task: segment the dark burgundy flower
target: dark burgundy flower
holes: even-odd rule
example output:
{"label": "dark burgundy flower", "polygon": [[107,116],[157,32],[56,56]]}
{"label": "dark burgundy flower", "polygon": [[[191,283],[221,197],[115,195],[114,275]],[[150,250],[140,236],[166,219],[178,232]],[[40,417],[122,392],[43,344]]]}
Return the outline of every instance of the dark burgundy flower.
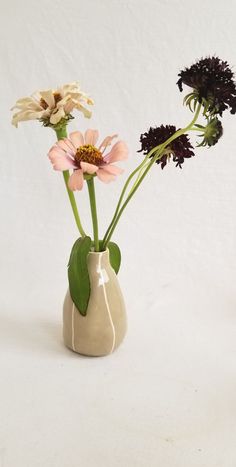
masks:
{"label": "dark burgundy flower", "polygon": [[[173,141],[165,148],[161,158],[156,161],[157,164],[161,164],[161,168],[163,169],[172,156],[174,162],[176,162],[176,168],[178,165],[181,169],[185,158],[189,158],[195,155],[192,149],[193,147],[188,139],[187,135],[183,134],[177,138]],[[173,135],[177,131],[175,125],[161,125],[160,127],[150,128],[148,132],[145,133],[140,136],[141,148],[138,152],[142,152],[146,155],[155,147],[163,143]],[[154,157],[154,153],[150,157]]]}
{"label": "dark burgundy flower", "polygon": [[186,68],[178,74],[179,78],[177,83],[180,90],[182,92],[184,84],[192,88],[193,92],[192,96],[195,100],[204,105],[206,110],[212,115],[217,114],[222,115],[223,110],[230,109],[232,114],[236,114],[236,84],[233,79],[234,75],[226,61],[223,61],[217,57],[209,57],[200,60],[194,64],[190,68]]}

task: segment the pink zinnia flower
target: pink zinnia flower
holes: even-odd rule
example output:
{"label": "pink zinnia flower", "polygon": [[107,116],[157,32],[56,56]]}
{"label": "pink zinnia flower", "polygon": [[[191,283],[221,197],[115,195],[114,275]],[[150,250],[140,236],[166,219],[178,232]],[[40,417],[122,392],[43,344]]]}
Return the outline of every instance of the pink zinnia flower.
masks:
{"label": "pink zinnia flower", "polygon": [[73,169],[73,172],[70,177],[68,183],[69,188],[74,191],[83,189],[84,174],[95,175],[102,181],[106,183],[116,179],[116,176],[122,173],[122,169],[111,163],[127,159],[128,155],[128,149],[126,143],[122,141],[116,142],[108,153],[104,155],[106,148],[111,145],[112,141],[118,135],[107,136],[97,148],[96,145],[99,135],[97,130],[88,129],[84,135],[78,131],[72,132],[69,137],[58,141],[50,150],[48,154],[50,160],[55,170],[62,171]]}

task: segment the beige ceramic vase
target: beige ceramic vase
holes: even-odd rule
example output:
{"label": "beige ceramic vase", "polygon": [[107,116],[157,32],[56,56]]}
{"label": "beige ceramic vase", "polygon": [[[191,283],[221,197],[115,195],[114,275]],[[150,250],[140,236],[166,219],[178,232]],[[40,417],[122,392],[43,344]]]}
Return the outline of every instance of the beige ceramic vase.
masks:
{"label": "beige ceramic vase", "polygon": [[91,291],[86,316],[82,316],[75,306],[68,291],[65,298],[63,310],[63,332],[64,342],[67,347],[80,354],[91,356],[104,356],[113,352],[121,343],[126,333],[127,325],[125,305],[116,274],[110,264],[109,259],[109,250],[102,252],[89,252],[87,260]]}

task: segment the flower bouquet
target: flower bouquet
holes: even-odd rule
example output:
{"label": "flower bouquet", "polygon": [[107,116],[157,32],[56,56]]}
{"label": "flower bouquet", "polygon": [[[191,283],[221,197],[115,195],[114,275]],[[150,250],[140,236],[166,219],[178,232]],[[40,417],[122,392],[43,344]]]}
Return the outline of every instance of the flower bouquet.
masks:
{"label": "flower bouquet", "polygon": [[[233,73],[227,62],[214,56],[202,59],[179,73],[177,84],[182,93],[184,84],[192,90],[184,98],[184,103],[193,114],[190,122],[183,128],[178,129],[173,125],[163,125],[152,127],[140,136],[140,151],[144,157],[126,180],[110,223],[103,236],[99,235],[98,219],[96,205],[95,185],[98,181],[109,183],[116,179],[124,170],[115,164],[128,158],[128,148],[125,142],[121,140],[115,141],[118,135],[114,134],[101,139],[97,130],[87,129],[83,135],[79,130],[67,134],[67,128],[73,117],[72,113],[77,108],[87,119],[92,115],[88,107],[93,105],[93,100],[81,90],[77,82],[65,85],[60,88],[37,92],[30,97],[19,99],[13,108],[18,110],[13,115],[12,123],[17,127],[19,122],[37,119],[46,127],[53,128],[58,139],[47,154],[54,170],[62,172],[66,188],[79,234],[72,248],[68,264],[68,277],[69,287],[65,299],[63,313],[63,332],[65,345],[74,351],[85,355],[100,356],[112,353],[122,341],[126,332],[126,314],[124,302],[117,278],[121,261],[121,254],[118,245],[111,240],[117,224],[130,201],[155,163],[160,165],[162,169],[172,160],[180,169],[186,159],[194,156],[194,148],[189,138],[189,132],[197,132],[199,139],[195,147],[215,145],[224,132],[220,118],[228,108],[232,114],[236,114],[236,86]],[[89,235],[84,230],[74,195],[74,191],[81,191],[87,183],[93,229],[93,235]]]}

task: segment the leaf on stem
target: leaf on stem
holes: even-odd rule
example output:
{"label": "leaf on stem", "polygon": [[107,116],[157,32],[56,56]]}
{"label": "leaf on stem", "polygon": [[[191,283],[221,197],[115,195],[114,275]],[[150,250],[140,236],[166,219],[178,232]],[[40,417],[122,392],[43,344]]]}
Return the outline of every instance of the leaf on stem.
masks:
{"label": "leaf on stem", "polygon": [[120,268],[121,260],[121,253],[119,247],[116,243],[112,242],[109,242],[107,246],[107,247],[109,250],[110,259],[110,263],[116,274],[118,274]]}
{"label": "leaf on stem", "polygon": [[73,302],[81,315],[86,316],[87,310],[90,294],[90,283],[88,270],[87,263],[87,256],[90,250],[92,241],[90,237],[87,236],[82,238],[77,239],[72,248],[72,249],[68,265],[68,274],[70,294]]}

